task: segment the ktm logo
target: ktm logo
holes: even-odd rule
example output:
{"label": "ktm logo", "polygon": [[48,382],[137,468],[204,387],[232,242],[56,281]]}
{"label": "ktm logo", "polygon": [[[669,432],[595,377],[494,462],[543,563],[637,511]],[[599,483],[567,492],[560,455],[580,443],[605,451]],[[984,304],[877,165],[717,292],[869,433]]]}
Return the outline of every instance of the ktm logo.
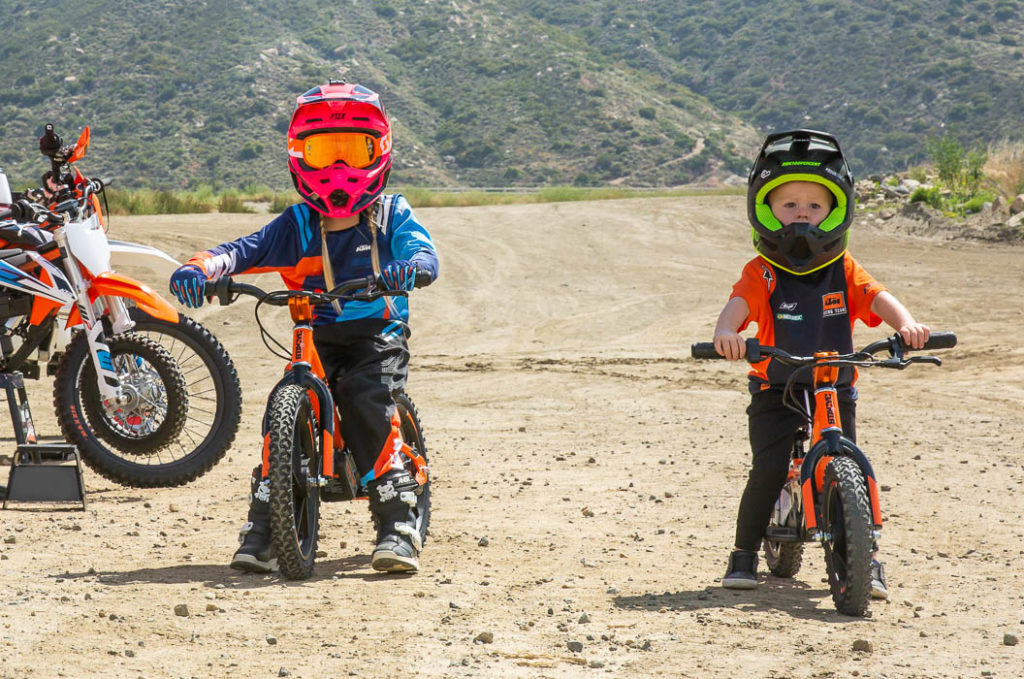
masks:
{"label": "ktm logo", "polygon": [[840,292],[834,292],[823,295],[823,315],[828,316],[844,314],[847,312],[844,293]]}
{"label": "ktm logo", "polygon": [[844,301],[842,293],[834,293],[823,296],[823,301],[824,309],[828,310],[838,308],[844,306]]}

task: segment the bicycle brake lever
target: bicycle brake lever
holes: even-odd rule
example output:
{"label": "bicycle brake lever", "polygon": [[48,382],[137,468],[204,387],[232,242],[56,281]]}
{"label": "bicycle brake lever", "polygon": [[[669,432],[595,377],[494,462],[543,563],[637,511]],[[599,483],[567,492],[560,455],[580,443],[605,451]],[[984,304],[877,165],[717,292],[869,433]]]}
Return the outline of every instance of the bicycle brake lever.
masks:
{"label": "bicycle brake lever", "polygon": [[935,356],[911,356],[906,359],[907,363],[929,363],[937,366],[941,366],[942,362],[940,358]]}

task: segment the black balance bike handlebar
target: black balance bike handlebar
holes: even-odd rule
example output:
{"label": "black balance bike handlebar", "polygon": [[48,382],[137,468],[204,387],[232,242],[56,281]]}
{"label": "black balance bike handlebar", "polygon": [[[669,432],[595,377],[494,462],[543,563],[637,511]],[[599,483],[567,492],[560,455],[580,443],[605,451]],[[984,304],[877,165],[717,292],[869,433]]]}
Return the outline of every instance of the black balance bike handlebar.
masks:
{"label": "black balance bike handlebar", "polygon": [[[745,359],[752,364],[772,357],[790,365],[806,365],[822,361],[812,356],[808,357],[794,356],[779,348],[770,346],[762,346],[756,338],[747,338]],[[850,354],[828,357],[827,361],[848,360],[856,361],[866,359],[883,350],[888,350],[892,357],[902,357],[903,352],[911,350],[897,333],[889,337],[871,343],[859,351]],[[931,332],[929,339],[921,350],[949,349],[956,346],[957,340],[955,333],[947,331]],[[725,359],[715,348],[713,342],[698,342],[691,345],[691,357],[698,359]]]}

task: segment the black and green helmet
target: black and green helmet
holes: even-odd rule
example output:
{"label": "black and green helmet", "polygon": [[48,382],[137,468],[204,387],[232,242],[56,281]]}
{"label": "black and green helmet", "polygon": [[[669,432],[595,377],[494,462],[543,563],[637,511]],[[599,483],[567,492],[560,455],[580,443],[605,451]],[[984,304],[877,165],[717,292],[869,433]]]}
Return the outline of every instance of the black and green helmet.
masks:
{"label": "black and green helmet", "polygon": [[[760,255],[781,269],[797,275],[804,275],[820,269],[835,261],[846,251],[854,204],[854,181],[847,162],[835,137],[823,132],[801,129],[771,134],[766,138],[749,174],[747,200],[754,247]],[[780,185],[792,181],[806,181],[821,184],[829,190],[834,199],[831,213],[819,225],[795,224],[784,227],[773,214],[767,200],[770,191]]]}

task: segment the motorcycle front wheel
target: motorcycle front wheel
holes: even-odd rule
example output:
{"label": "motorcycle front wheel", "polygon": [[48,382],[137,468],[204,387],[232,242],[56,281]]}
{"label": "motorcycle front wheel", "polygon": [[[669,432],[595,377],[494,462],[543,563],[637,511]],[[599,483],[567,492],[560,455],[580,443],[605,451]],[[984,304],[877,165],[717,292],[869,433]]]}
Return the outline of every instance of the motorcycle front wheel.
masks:
{"label": "motorcycle front wheel", "polygon": [[130,307],[129,312],[135,326],[130,333],[158,343],[171,354],[185,379],[189,406],[188,414],[181,435],[171,444],[177,457],[189,456],[193,462],[194,475],[180,483],[193,480],[207,471],[220,461],[235,439],[239,425],[242,407],[242,394],[238,376],[232,361],[221,343],[200,323],[182,314],[176,324],[154,318],[136,307]]}
{"label": "motorcycle front wheel", "polygon": [[195,477],[204,463],[193,455],[177,456],[176,442],[182,437],[188,416],[189,402],[185,380],[174,358],[157,343],[139,336],[121,335],[108,339],[110,363],[117,375],[126,397],[125,402],[115,405],[104,402],[99,390],[96,371],[85,333],[78,331],[58,364],[54,388],[54,403],[57,419],[66,440],[75,445],[87,465],[105,478],[131,487],[155,487],[179,485]]}

